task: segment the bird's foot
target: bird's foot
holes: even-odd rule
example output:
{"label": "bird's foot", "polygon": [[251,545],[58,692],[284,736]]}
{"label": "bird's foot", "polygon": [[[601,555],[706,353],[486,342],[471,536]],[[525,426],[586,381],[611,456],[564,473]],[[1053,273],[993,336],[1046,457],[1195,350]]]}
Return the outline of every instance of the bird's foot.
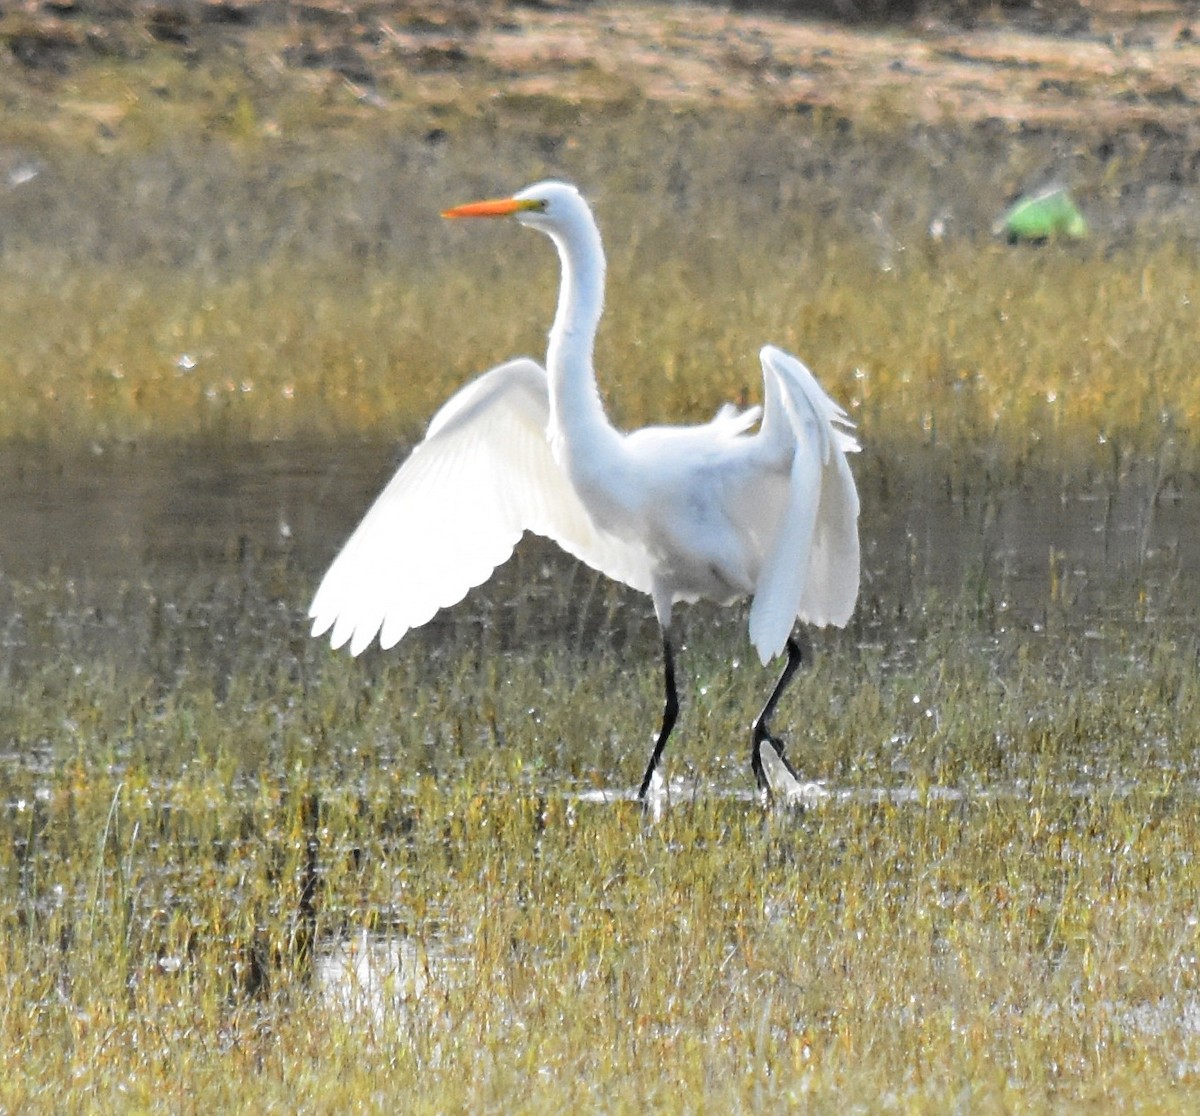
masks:
{"label": "bird's foot", "polygon": [[655,822],[661,819],[664,805],[667,800],[666,783],[661,774],[656,770],[648,775],[637,795],[637,800],[641,806],[644,814],[650,821]]}
{"label": "bird's foot", "polygon": [[762,722],[753,725],[751,765],[758,789],[768,794],[772,791],[771,784],[763,759],[763,744],[770,745],[772,756],[781,763],[787,774],[797,781],[800,778],[786,757],[785,744],[780,738],[772,734]]}
{"label": "bird's foot", "polygon": [[776,750],[773,741],[764,741],[762,751],[765,786],[761,790],[767,805],[773,805],[805,808],[815,806],[830,796],[830,792],[819,783],[802,781],[796,771],[783,755]]}
{"label": "bird's foot", "polygon": [[801,777],[787,757],[784,742],[764,728],[760,729],[756,726],[753,741],[751,765],[758,789],[768,803],[808,801],[826,794],[817,784],[802,782]]}
{"label": "bird's foot", "polygon": [[655,769],[646,773],[637,795],[638,800],[644,803],[650,799],[661,798],[665,793],[666,783],[661,774]]}

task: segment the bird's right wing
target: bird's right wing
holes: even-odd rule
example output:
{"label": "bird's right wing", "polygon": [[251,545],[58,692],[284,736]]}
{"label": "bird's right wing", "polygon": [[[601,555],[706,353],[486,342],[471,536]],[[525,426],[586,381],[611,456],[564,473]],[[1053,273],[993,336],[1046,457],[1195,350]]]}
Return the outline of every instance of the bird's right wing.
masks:
{"label": "bird's right wing", "polygon": [[845,454],[859,450],[858,443],[845,428],[851,426],[845,412],[825,394],[809,370],[800,361],[771,345],[761,351],[766,397],[762,434],[792,445],[787,505],[772,550],[765,558],[750,613],[750,638],[764,662],[783,648],[796,617],[814,624],[843,626],[853,612],[859,588],[860,558],[858,529],[859,497]]}
{"label": "bird's right wing", "polygon": [[349,643],[352,654],[359,654],[378,633],[384,649],[395,644],[407,631],[428,621],[438,610],[458,602],[505,561],[526,529],[546,536],[594,567],[639,589],[649,582],[638,554],[597,531],[551,453],[546,434],[549,411],[547,376],[541,365],[523,357],[493,369],[459,391],[435,415],[424,438],[376,500],[323,578],[312,604],[313,636],[331,630],[333,647]]}

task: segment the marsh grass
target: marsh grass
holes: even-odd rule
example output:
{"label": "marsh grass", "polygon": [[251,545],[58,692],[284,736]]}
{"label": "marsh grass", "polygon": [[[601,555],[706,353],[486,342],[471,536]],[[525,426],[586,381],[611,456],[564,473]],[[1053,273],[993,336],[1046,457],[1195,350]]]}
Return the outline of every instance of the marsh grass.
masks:
{"label": "marsh grass", "polygon": [[[489,129],[464,125],[437,142],[392,129],[372,148],[354,131],[317,143],[245,151],[208,141],[202,158],[183,144],[89,158],[61,155],[4,198],[5,263],[1,294],[0,434],[60,441],[193,438],[224,431],[239,439],[362,433],[412,438],[440,400],[471,375],[517,352],[541,353],[554,299],[554,259],[548,246],[511,225],[451,227],[435,215],[449,200],[506,190],[547,173],[575,177],[595,199],[610,255],[609,304],[597,360],[614,415],[625,425],[704,417],[726,399],[759,396],[756,350],[766,339],[798,352],[849,407],[876,449],[935,439],[1014,462],[1096,454],[1100,439],[1121,453],[1154,454],[1196,420],[1188,357],[1197,280],[1190,232],[1152,225],[1150,210],[1116,204],[1137,163],[1095,189],[1094,244],[1013,250],[990,240],[996,178],[1021,174],[1019,152],[999,164],[987,138],[964,133],[932,150],[928,135],[885,138],[774,114],[710,122],[647,109],[588,123],[584,144],[525,123],[497,158]],[[952,231],[939,240],[928,233],[935,217]]]}
{"label": "marsh grass", "polygon": [[[628,425],[702,418],[727,399],[757,401],[761,389],[756,350],[766,337],[802,355],[880,450],[937,441],[1004,462],[1060,464],[1075,455],[1099,463],[1114,450],[1145,456],[1170,445],[1198,419],[1188,360],[1197,277],[1192,258],[1172,246],[1121,259],[1036,256],[985,245],[947,250],[931,266],[923,259],[881,268],[857,244],[823,243],[801,257],[779,259],[756,239],[740,244],[730,228],[727,240],[671,260],[665,234],[613,252],[614,283],[597,359],[616,420]],[[209,280],[152,270],[137,277],[92,269],[13,276],[4,290],[2,327],[10,343],[0,368],[6,386],[0,421],[5,434],[59,441],[201,438],[224,433],[243,439],[388,433],[411,440],[442,399],[477,371],[511,353],[538,353],[555,298],[549,260],[516,256],[518,230],[472,230],[472,245],[449,230],[450,262],[352,272],[274,263],[232,278]],[[52,303],[62,308],[48,328],[45,314]]]}
{"label": "marsh grass", "polygon": [[[1109,522],[1093,564],[1048,545],[1041,581],[1008,570],[1002,516],[1016,494],[1049,487],[1063,510],[1082,493],[1151,521],[1166,488],[1191,500],[1197,398],[1190,376],[1197,280],[1194,232],[1119,205],[1146,168],[1133,141],[1102,167],[1091,143],[909,133],[815,114],[711,117],[626,104],[606,114],[535,100],[438,115],[440,134],[334,112],[315,138],[290,116],[276,144],[231,87],[218,95],[171,69],[187,99],[140,98],[112,137],[95,146],[4,126],[37,154],[38,175],[0,195],[0,436],[46,454],[179,441],[196,455],[283,437],[410,442],[453,387],[500,358],[541,350],[554,299],[554,263],[547,245],[514,227],[443,228],[439,207],[557,173],[578,179],[595,199],[610,251],[611,294],[598,357],[604,389],[621,424],[705,418],[725,399],[758,398],[757,346],[769,339],[801,354],[860,425],[868,576],[858,617],[846,634],[826,634],[786,705],[791,755],[830,795],[810,811],[766,811],[748,792],[746,725],[771,682],[745,648],[744,615],[699,607],[683,615],[685,712],[667,759],[671,801],[654,821],[623,797],[643,765],[660,703],[656,634],[646,602],[530,547],[495,582],[388,653],[350,661],[307,639],[302,616],[319,552],[167,570],[135,555],[116,588],[51,571],[4,579],[0,675],[0,1107],[14,1111],[672,1111],[1185,1110],[1198,1099],[1196,742],[1200,699],[1193,567],[1170,548],[1108,563]],[[1082,174],[1094,243],[1013,251],[987,237],[1005,192],[1062,168]],[[363,935],[412,957],[413,975],[361,1012],[320,988],[316,960]],[[940,563],[950,525],[966,556]],[[931,239],[929,221],[949,210],[949,236]]]}
{"label": "marsh grass", "polygon": [[[633,785],[656,707],[653,630],[631,630],[629,649],[580,652],[573,632],[495,657],[479,618],[456,618],[451,636],[352,663],[291,637],[289,618],[251,598],[258,641],[247,635],[223,697],[214,694],[209,656],[150,643],[143,667],[114,676],[92,661],[64,674],[49,655],[0,711],[23,756],[1,766],[2,978],[3,1103],[7,1109],[57,1111],[218,1105],[243,1110],[386,1108],[405,1095],[416,1112],[481,1107],[693,1110],[695,1106],[909,1110],[969,1103],[978,1110],[1137,1105],[1167,1109],[1192,1097],[1197,1049],[1196,757],[1200,688],[1194,632],[1182,621],[1043,639],[991,630],[965,600],[938,633],[880,632],[870,651],[852,638],[822,640],[823,655],[787,704],[793,757],[832,793],[816,809],[772,813],[733,789],[747,789],[745,722],[768,679],[756,665],[730,663],[738,622],[700,614],[688,628],[686,716],[669,758],[673,801],[654,823],[629,800],[602,805],[576,792]],[[379,993],[386,1008],[351,1008],[313,983],[312,958],[365,932],[412,952],[415,978]]]}

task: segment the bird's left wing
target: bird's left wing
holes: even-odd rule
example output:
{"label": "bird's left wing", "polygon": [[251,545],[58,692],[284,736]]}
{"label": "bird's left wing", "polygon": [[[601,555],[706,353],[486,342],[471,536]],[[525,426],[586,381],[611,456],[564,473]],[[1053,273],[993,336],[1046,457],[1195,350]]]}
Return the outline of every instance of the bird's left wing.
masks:
{"label": "bird's left wing", "polygon": [[551,453],[546,434],[549,411],[547,376],[542,366],[523,357],[497,367],[461,389],[434,417],[424,438],[382,492],[324,576],[310,609],[314,636],[332,630],[332,646],[339,647],[349,641],[352,654],[359,654],[378,633],[383,648],[393,646],[407,631],[428,621],[438,610],[458,602],[505,561],[526,529],[546,536],[596,568],[639,589],[646,580],[638,555],[606,536],[599,535]]}
{"label": "bird's left wing", "polygon": [[772,550],[765,559],[751,608],[750,637],[764,663],[782,649],[797,617],[812,624],[844,626],[853,612],[859,588],[860,560],[858,529],[859,497],[845,454],[860,448],[845,428],[851,425],[844,411],[825,394],[809,370],[800,361],[771,345],[761,350],[766,400],[762,432],[793,445],[787,504]]}

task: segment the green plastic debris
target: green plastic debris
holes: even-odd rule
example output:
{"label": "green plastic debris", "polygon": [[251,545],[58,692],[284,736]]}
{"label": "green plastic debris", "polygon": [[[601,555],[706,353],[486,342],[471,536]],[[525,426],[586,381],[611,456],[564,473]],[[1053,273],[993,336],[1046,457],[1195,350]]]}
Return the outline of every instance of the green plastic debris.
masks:
{"label": "green plastic debris", "polygon": [[996,225],[996,234],[1006,236],[1010,243],[1023,242],[1041,242],[1061,237],[1080,239],[1087,236],[1087,222],[1064,187],[1055,187],[1039,193],[1019,199]]}

